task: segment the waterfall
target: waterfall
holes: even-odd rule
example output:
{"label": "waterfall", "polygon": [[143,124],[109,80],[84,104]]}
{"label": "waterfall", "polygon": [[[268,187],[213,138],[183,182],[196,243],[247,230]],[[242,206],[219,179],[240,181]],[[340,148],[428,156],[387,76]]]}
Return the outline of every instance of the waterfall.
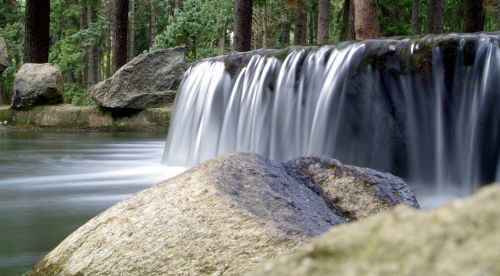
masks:
{"label": "waterfall", "polygon": [[164,157],[166,164],[180,166],[191,166],[229,151],[252,151],[280,161],[315,154],[330,156],[348,164],[368,167],[396,174],[417,186],[443,193],[451,189],[467,195],[481,185],[500,179],[500,55],[498,34],[432,36],[410,39],[386,39],[344,43],[337,46],[298,48],[242,54],[232,57],[208,59],[195,64],[186,72],[177,96]]}

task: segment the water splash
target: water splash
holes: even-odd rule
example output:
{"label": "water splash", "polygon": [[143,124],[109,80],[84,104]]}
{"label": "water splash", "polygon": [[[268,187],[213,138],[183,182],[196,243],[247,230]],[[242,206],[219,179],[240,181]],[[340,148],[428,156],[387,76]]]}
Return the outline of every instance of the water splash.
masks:
{"label": "water splash", "polygon": [[255,54],[231,73],[225,61],[218,59],[200,62],[186,73],[179,92],[163,161],[170,165],[191,166],[229,151],[251,151],[279,160],[314,154],[331,156],[344,162],[394,173],[419,186],[443,193],[452,190],[459,194],[468,194],[480,185],[500,179],[500,55],[498,34],[428,36],[419,39],[379,40],[352,43],[334,47],[292,49],[283,61],[275,54]]}

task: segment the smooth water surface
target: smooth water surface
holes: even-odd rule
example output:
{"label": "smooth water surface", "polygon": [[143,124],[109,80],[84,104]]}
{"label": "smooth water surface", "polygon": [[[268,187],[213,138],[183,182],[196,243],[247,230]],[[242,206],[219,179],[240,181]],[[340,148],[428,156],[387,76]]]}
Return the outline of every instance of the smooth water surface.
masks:
{"label": "smooth water surface", "polygon": [[148,187],[180,172],[182,168],[169,168],[160,165],[164,146],[164,134],[120,133],[58,133],[42,131],[21,131],[0,129],[0,275],[19,275],[26,271],[67,236],[88,220],[117,202],[140,190]]}

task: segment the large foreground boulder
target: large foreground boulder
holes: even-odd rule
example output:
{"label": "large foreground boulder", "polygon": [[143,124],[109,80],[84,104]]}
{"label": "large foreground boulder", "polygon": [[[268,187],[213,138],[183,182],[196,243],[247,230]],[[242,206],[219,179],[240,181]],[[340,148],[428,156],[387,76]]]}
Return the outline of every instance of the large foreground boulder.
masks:
{"label": "large foreground boulder", "polygon": [[270,161],[254,154],[239,153],[226,155],[205,163],[165,182],[143,191],[113,207],[91,220],[72,234],[37,264],[31,271],[31,275],[156,275],[239,274],[270,258],[287,253],[318,235],[328,231],[332,226],[390,209],[395,205],[401,203],[414,207],[418,207],[415,197],[406,184],[394,176],[356,167],[345,166],[334,160],[314,157],[300,159],[285,163]]}
{"label": "large foreground boulder", "polygon": [[16,75],[14,86],[15,92],[12,107],[19,108],[31,107],[37,105],[64,103],[64,83],[60,69],[56,66],[48,63],[44,64],[24,63]]}
{"label": "large foreground boulder", "polygon": [[142,54],[136,57],[117,71],[112,77],[90,88],[88,92],[91,97],[101,106],[112,109],[143,109],[151,107],[159,107],[173,102],[175,95],[175,91],[179,85],[183,74],[187,67],[185,60],[185,48],[178,48],[160,50],[149,53]]}
{"label": "large foreground boulder", "polygon": [[7,47],[5,41],[3,37],[0,37],[0,74],[5,70],[9,63],[8,58],[8,54]]}
{"label": "large foreground boulder", "polygon": [[308,245],[292,256],[283,258],[264,265],[250,275],[385,275],[500,275],[500,186],[485,187],[472,198],[458,201],[441,209],[427,213],[417,211],[404,207],[398,207],[393,212],[377,215],[362,221],[337,227]]}

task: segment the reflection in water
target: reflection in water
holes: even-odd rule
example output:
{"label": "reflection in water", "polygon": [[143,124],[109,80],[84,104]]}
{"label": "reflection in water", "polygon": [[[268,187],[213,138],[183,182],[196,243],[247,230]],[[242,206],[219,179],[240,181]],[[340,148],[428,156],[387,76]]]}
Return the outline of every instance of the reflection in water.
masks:
{"label": "reflection in water", "polygon": [[182,171],[182,168],[165,167],[160,165],[164,143],[164,135],[132,133],[54,133],[27,131],[8,131],[0,129],[0,275],[19,275],[28,270],[31,266],[69,234],[95,215],[121,200],[140,190],[148,187]]}

